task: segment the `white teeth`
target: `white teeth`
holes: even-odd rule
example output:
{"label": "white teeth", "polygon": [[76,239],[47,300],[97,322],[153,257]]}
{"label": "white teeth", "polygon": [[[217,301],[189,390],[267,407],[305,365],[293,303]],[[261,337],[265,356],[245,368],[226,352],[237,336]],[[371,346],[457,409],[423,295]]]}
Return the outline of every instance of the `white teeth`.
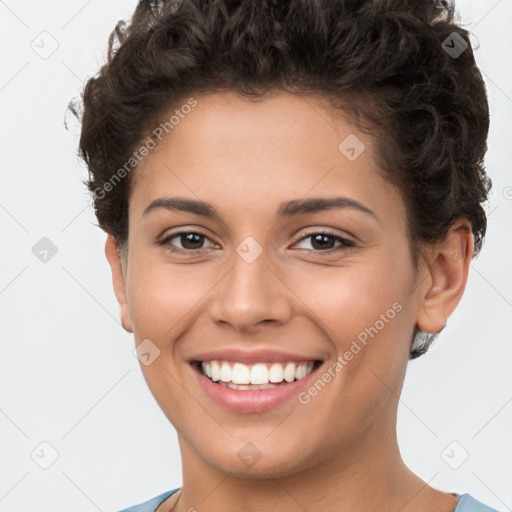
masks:
{"label": "white teeth", "polygon": [[292,382],[295,378],[295,364],[293,363],[288,363],[285,368],[284,371],[284,379],[288,382]]}
{"label": "white teeth", "polygon": [[257,390],[270,389],[276,387],[276,386],[272,384],[256,385],[251,384],[249,385],[240,385],[232,383],[225,383],[219,382],[220,385],[231,388],[231,389],[240,390]]}
{"label": "white teeth", "polygon": [[251,373],[249,368],[245,365],[236,362],[233,366],[231,374],[231,379],[230,379],[233,383],[242,384],[250,384],[251,380]]}
{"label": "white teeth", "polygon": [[[210,365],[207,365],[211,367],[211,379],[215,382],[219,380],[220,375],[220,371],[218,363],[216,361],[212,361]],[[203,366],[203,370],[208,375],[207,370],[205,371],[205,366]]]}
{"label": "white teeth", "polygon": [[269,382],[273,383],[277,383],[282,382],[284,377],[284,373],[282,365],[277,363],[275,363],[270,367],[269,374]]}
{"label": "white teeth", "polygon": [[[268,368],[263,364],[257,364],[252,367],[251,372],[251,384],[269,384]],[[232,381],[235,383],[237,381]]]}
{"label": "white teeth", "polygon": [[220,370],[220,380],[223,382],[230,382],[231,380],[231,368],[229,364],[230,363],[224,362],[221,367]]}
{"label": "white teeth", "polygon": [[[226,385],[235,389],[266,389],[268,387],[274,387],[271,383],[292,382],[303,378],[313,370],[314,362],[301,363],[299,364],[292,362],[283,364],[277,363],[259,363],[252,365],[247,365],[238,362],[234,363],[215,360],[201,363],[203,373],[215,382]],[[255,388],[252,386],[259,386]]]}

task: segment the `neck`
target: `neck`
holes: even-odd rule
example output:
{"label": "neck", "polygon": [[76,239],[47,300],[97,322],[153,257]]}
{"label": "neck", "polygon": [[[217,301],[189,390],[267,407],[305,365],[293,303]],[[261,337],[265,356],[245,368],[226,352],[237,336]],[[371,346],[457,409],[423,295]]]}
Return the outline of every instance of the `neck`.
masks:
{"label": "neck", "polygon": [[183,487],[175,507],[168,509],[177,512],[196,510],[203,512],[238,512],[242,510],[249,512],[269,510],[293,512],[365,512],[377,508],[382,511],[420,512],[427,511],[452,512],[458,501],[453,495],[434,490],[410,471],[401,459],[393,425],[388,431],[375,427],[375,433],[369,432],[365,439],[339,451],[331,453],[317,464],[285,476],[277,477],[269,472],[266,476],[259,474],[257,478],[223,472],[207,464],[186,441],[180,438],[183,466]]}

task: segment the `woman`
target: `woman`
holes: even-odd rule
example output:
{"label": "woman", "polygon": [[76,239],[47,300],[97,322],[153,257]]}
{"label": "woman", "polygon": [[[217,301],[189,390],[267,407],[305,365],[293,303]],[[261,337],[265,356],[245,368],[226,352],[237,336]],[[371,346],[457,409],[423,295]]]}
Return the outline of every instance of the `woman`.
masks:
{"label": "woman", "polygon": [[183,485],[125,511],[299,511],[488,512],[492,510],[469,495],[437,491],[410,471],[401,459],[396,437],[396,412],[408,360],[424,354],[462,298],[472,257],[479,253],[487,227],[483,204],[491,187],[483,166],[489,122],[485,87],[465,30],[454,23],[454,8],[445,2],[421,0],[347,0],[229,1],[186,0],[162,2],[140,1],[129,25],[119,24],[109,40],[109,60],[85,87],[80,152],[88,166],[98,223],[107,233],[106,251],[124,329],[134,334],[143,374],[160,407],[178,432],[183,468]]}

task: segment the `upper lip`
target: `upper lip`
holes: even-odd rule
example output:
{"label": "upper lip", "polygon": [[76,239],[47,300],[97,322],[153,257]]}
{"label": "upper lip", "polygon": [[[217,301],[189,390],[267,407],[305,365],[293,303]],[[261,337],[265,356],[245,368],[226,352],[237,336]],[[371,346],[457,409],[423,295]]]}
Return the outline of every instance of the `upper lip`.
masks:
{"label": "upper lip", "polygon": [[224,360],[248,364],[260,362],[280,362],[303,361],[305,362],[321,360],[321,358],[314,355],[301,355],[295,353],[264,349],[253,350],[249,351],[236,348],[225,348],[227,349],[206,351],[196,354],[189,359],[190,362],[220,360]]}

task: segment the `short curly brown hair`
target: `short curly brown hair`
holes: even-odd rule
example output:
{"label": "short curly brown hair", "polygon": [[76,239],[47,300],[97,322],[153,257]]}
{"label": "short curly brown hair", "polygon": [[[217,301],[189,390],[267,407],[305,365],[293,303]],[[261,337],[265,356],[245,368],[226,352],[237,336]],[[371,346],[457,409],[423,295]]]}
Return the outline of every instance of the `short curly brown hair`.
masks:
{"label": "short curly brown hair", "polygon": [[[489,109],[484,81],[475,61],[469,33],[457,23],[454,4],[445,1],[421,0],[140,0],[130,23],[119,22],[109,38],[108,60],[86,85],[82,94],[83,110],[79,155],[89,167],[88,189],[94,194],[94,208],[100,226],[124,247],[128,236],[128,203],[133,177],[127,162],[135,169],[134,152],[144,139],[150,140],[163,116],[193,94],[232,90],[248,98],[260,97],[275,89],[297,94],[322,94],[364,131],[363,122],[376,133],[376,157],[385,177],[399,188],[407,208],[412,257],[416,266],[421,245],[442,240],[457,218],[464,217],[470,222],[475,239],[475,256],[480,250],[486,229],[485,203],[491,186],[483,165],[489,126]],[[424,354],[434,337],[429,337],[412,348],[411,358]],[[76,113],[74,101],[69,106]]]}

